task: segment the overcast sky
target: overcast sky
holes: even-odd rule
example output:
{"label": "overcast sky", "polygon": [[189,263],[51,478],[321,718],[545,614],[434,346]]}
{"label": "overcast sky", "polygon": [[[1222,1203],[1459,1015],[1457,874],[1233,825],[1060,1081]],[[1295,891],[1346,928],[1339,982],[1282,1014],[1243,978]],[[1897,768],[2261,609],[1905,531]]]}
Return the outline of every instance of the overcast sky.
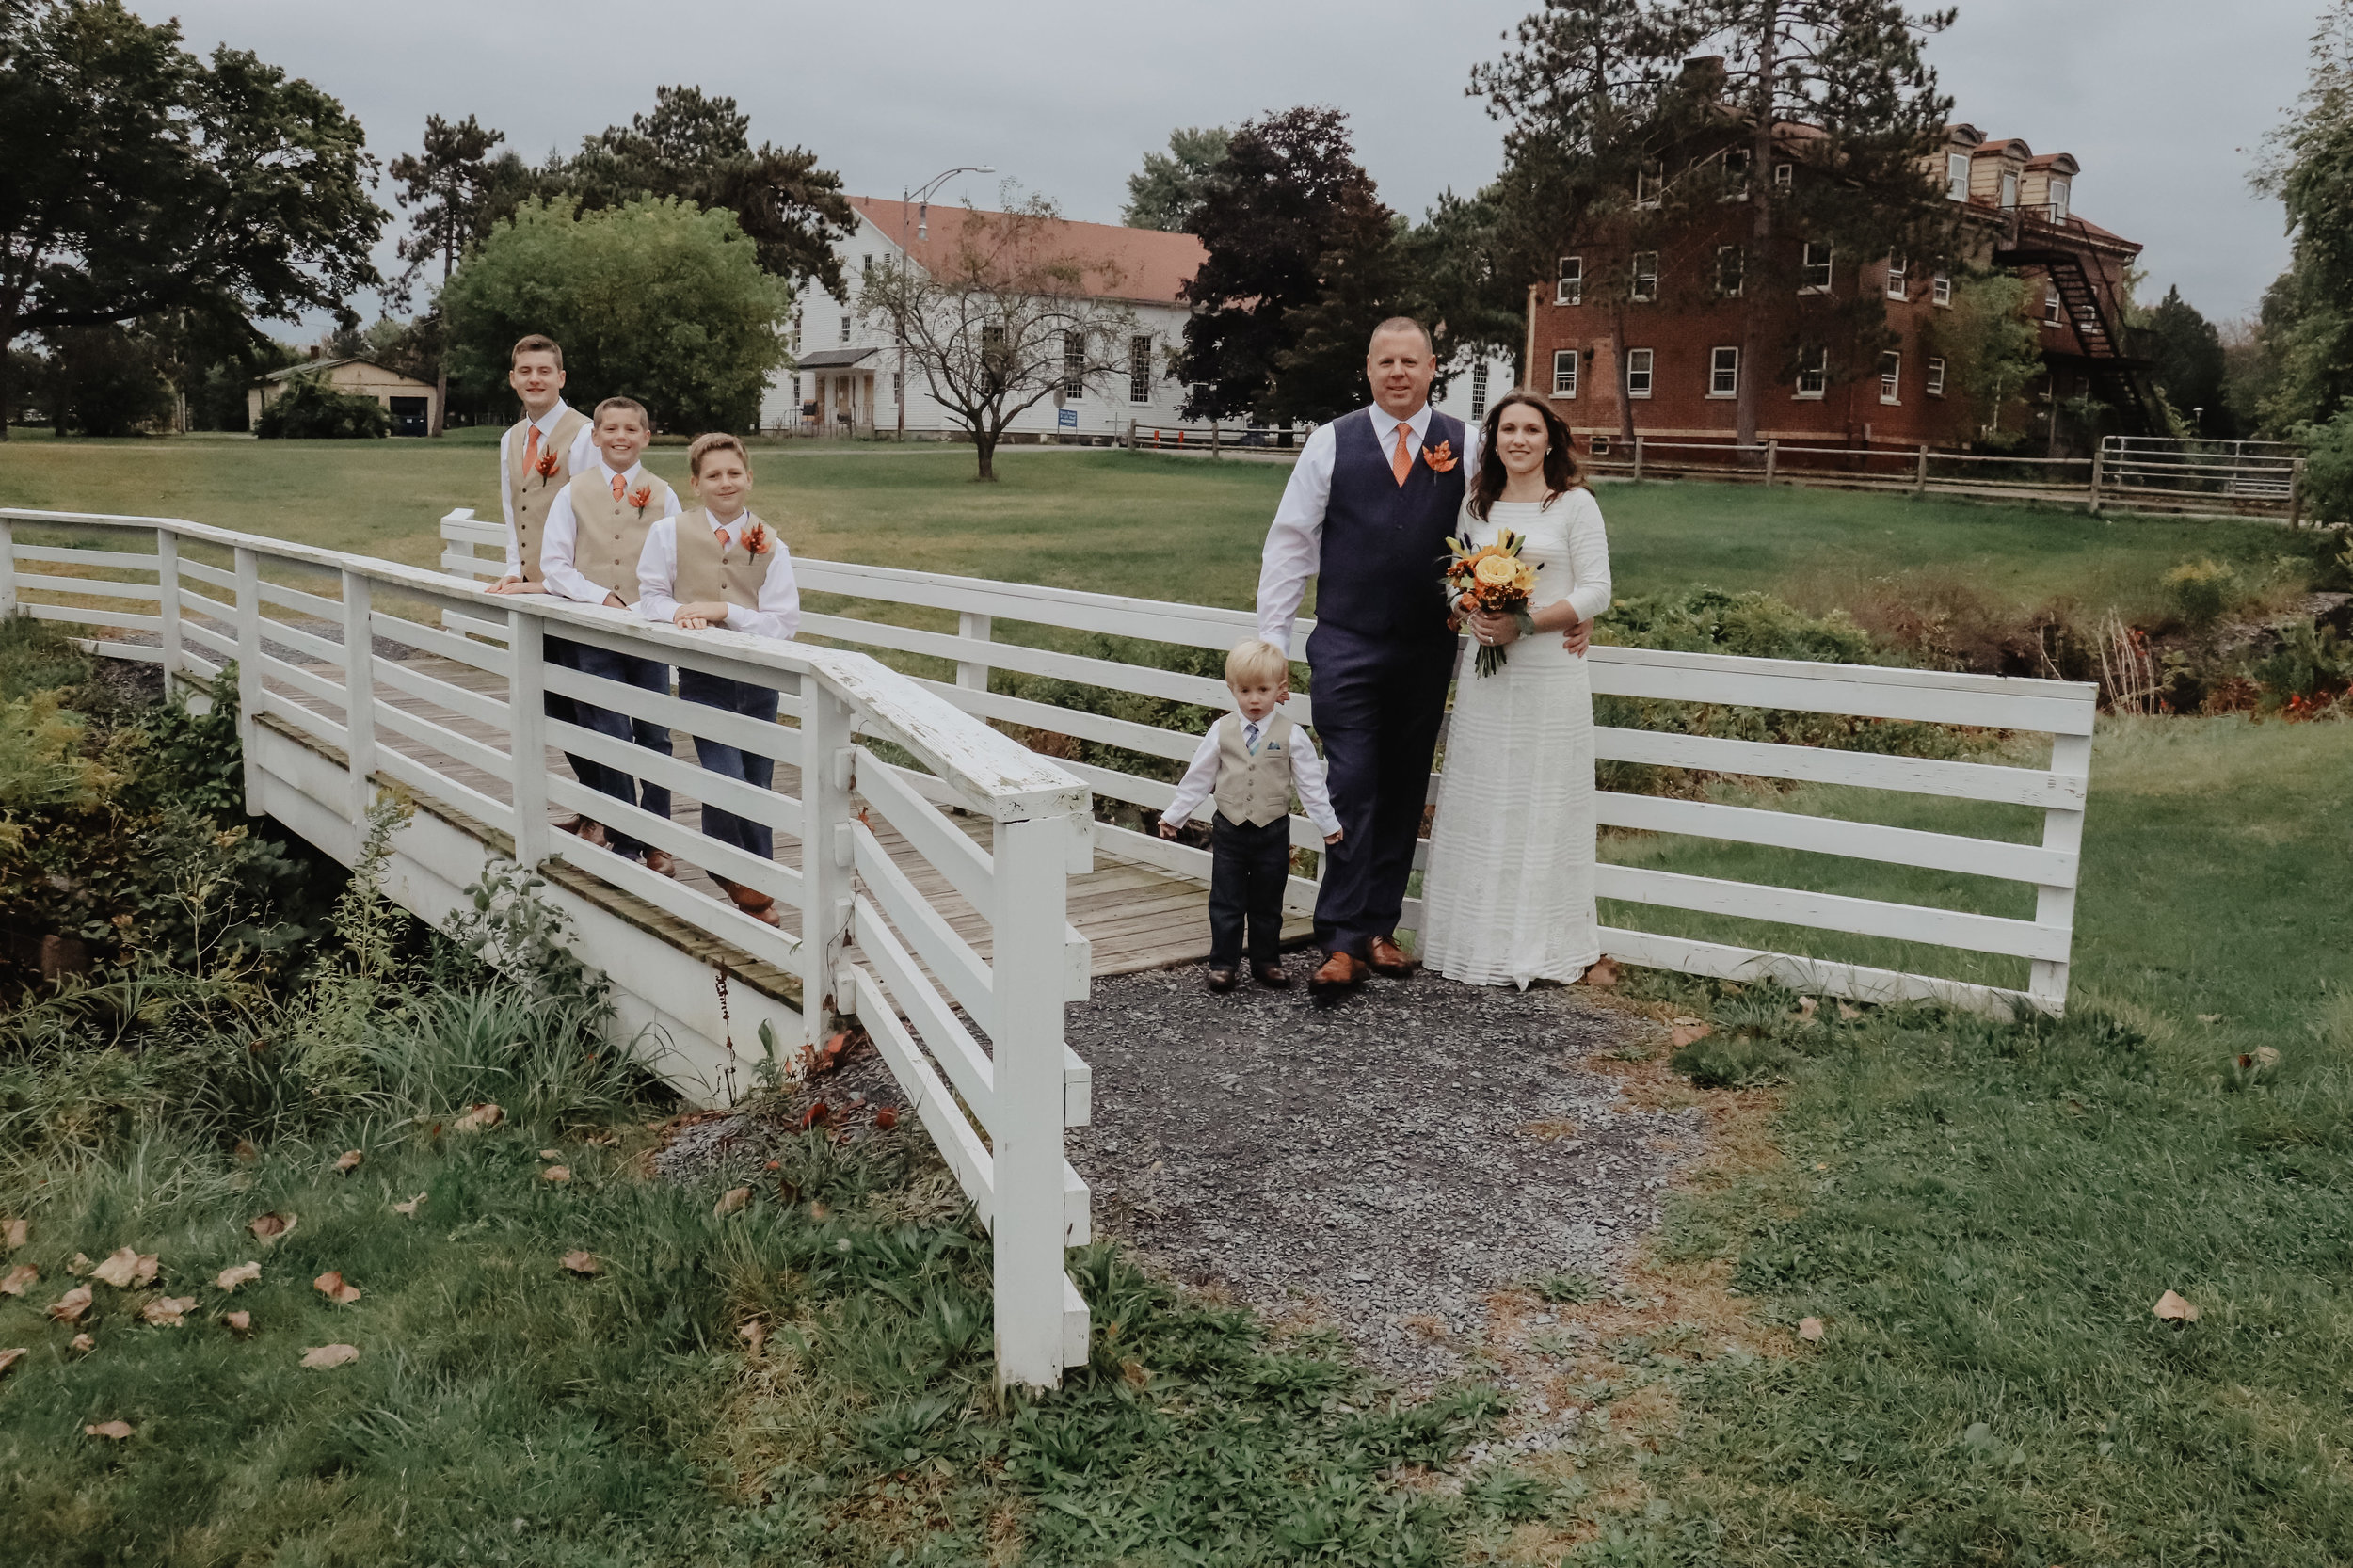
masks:
{"label": "overcast sky", "polygon": [[[1343,6],[1204,0],[1183,5],[1038,3],[982,6],[962,0],[777,5],[775,0],[592,0],[519,10],[476,0],[408,0],[398,7],[301,0],[131,0],[143,16],[178,15],[193,48],[228,41],[316,82],[359,114],[379,158],[415,148],[426,114],[476,115],[533,159],[650,106],[656,85],[682,81],[740,100],[756,138],[812,147],[856,194],[890,195],[957,164],[994,164],[1000,176],[965,178],[942,194],[991,204],[1003,176],[1056,200],[1070,217],[1117,222],[1126,178],[1175,125],[1221,124],[1299,103],[1331,104],[1351,114],[1360,156],[1392,206],[1417,216],[1441,189],[1475,190],[1497,169],[1498,129],[1463,90],[1472,63],[1493,57],[1531,0],[1457,0],[1449,7],[1363,0]],[[2086,217],[2144,244],[2152,301],[2171,284],[2216,320],[2249,312],[2286,258],[2279,210],[2246,184],[2263,140],[2302,88],[2316,0],[1961,0],[1960,23],[1929,47],[1961,120],[2081,161],[2073,205]]]}

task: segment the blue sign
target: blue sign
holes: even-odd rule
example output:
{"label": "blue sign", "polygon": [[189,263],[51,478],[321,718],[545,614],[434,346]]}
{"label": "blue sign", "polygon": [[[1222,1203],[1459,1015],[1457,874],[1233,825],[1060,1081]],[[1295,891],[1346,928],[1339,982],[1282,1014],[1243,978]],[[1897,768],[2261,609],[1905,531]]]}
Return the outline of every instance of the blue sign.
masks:
{"label": "blue sign", "polygon": [[1058,427],[1076,429],[1079,424],[1079,412],[1074,408],[1065,408],[1058,410]]}

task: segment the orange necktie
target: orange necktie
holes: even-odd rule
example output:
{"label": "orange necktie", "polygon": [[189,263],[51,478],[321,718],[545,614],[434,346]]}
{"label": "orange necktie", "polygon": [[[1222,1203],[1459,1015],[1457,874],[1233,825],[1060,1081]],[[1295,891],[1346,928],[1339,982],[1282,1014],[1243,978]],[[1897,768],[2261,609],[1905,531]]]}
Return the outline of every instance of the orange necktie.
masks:
{"label": "orange necktie", "polygon": [[528,427],[524,467],[527,473],[532,472],[536,466],[541,432],[535,423]]}
{"label": "orange necktie", "polygon": [[626,488],[626,477],[622,475],[616,475],[612,482],[612,495],[616,503],[621,503],[624,499]]}
{"label": "orange necktie", "polygon": [[1392,469],[1397,483],[1401,488],[1405,484],[1411,471],[1412,456],[1408,449],[1407,441],[1410,426],[1401,423],[1396,428],[1396,445],[1392,461]]}

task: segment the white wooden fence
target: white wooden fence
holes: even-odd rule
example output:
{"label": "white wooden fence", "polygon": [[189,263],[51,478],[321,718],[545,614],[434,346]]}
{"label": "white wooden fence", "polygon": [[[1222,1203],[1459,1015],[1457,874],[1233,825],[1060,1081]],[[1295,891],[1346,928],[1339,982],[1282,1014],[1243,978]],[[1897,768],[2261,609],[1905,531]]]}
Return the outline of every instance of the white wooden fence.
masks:
{"label": "white wooden fence", "polygon": [[[1999,986],[1629,929],[1604,928],[1605,951],[1625,962],[1734,979],[1771,976],[1804,990],[1880,1001],[1924,1000],[2004,1015],[2021,1003],[2055,1014],[2064,1007],[2097,687],[2084,683],[1598,647],[1590,654],[1595,694],[2049,735],[2051,755],[2043,767],[1945,760],[1605,727],[1595,732],[1600,760],[2027,807],[2043,814],[2039,844],[1718,804],[1603,791],[1598,802],[1600,824],[2021,882],[2036,888],[2033,917],[2024,920],[1621,865],[1599,867],[1599,894],[1632,904],[1865,936],[2026,960],[2026,986]],[[909,608],[955,615],[954,633],[831,613],[805,614],[802,634],[954,664],[953,680],[918,678],[915,683],[975,717],[1021,725],[1180,762],[1192,756],[1197,735],[989,691],[991,667],[1225,710],[1232,701],[1221,680],[1001,640],[1000,631],[1018,625],[1224,650],[1257,629],[1252,613],[836,562],[795,560],[803,592],[849,596],[863,612],[893,616]],[[1094,841],[1102,854],[1208,881],[1208,853],[1100,822]],[[443,520],[444,566],[453,572],[497,576],[503,557],[503,528],[456,511]],[[1160,811],[1174,798],[1174,785],[1133,773],[1073,760],[1061,763],[1100,796]],[[1296,912],[1313,909],[1315,884],[1293,876],[1286,902]],[[1294,815],[1292,844],[1319,851],[1321,836]],[[1285,709],[1297,722],[1312,723],[1312,696],[1296,695]],[[1311,622],[1299,621],[1290,647],[1303,649]],[[1418,901],[1409,901],[1402,926],[1418,926]]]}
{"label": "white wooden fence", "polygon": [[[1066,877],[1090,867],[1091,803],[1082,781],[866,654],[715,632],[692,633],[542,596],[488,599],[467,579],[173,520],[0,510],[0,608],[71,626],[99,653],[162,663],[168,680],[207,684],[235,661],[248,805],[349,862],[377,788],[397,785],[420,807],[394,842],[387,891],[437,922],[465,901],[463,890],[506,848],[526,867],[554,859],[661,912],[663,933],[555,880],[549,894],[573,917],[583,957],[612,978],[623,1022],[641,1031],[649,1064],[697,1101],[726,1100],[749,1085],[751,1064],[733,1048],[770,1021],[785,1039],[822,1040],[845,1013],[868,1029],[931,1136],[993,1233],[999,1378],[1046,1387],[1087,1355],[1088,1310],[1064,1272],[1064,1249],[1089,1240],[1088,1191],[1064,1159],[1064,1129],[1089,1117],[1089,1074],[1063,1040],[1064,1000],[1086,994],[1088,951],[1066,921]],[[550,634],[777,689],[798,727],[767,724],[543,663]],[[771,826],[795,848],[790,864],[762,860],[585,788],[544,762],[548,745],[589,757]],[[544,714],[550,691],[773,757],[799,773],[800,793],[761,791]],[[799,916],[799,937],[550,827],[550,807],[573,809],[770,895]],[[712,940],[799,981],[800,1015],[752,984],[728,985]],[[929,869],[986,920],[988,953],[962,938],[909,872]],[[459,668],[376,655],[372,637],[440,657]],[[921,765],[894,766],[857,741],[886,739]],[[896,828],[917,863],[886,853],[872,821]],[[57,530],[72,545],[17,543],[25,525]],[[964,831],[975,818],[988,828],[986,847]]]}

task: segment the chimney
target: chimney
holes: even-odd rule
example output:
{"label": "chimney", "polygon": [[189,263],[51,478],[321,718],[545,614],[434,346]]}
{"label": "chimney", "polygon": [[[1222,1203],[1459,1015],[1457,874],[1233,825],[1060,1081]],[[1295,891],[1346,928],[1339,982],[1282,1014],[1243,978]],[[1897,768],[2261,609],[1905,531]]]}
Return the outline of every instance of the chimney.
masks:
{"label": "chimney", "polygon": [[1719,54],[1687,58],[1681,67],[1681,85],[1687,90],[1717,98],[1721,96],[1727,75],[1724,57]]}

